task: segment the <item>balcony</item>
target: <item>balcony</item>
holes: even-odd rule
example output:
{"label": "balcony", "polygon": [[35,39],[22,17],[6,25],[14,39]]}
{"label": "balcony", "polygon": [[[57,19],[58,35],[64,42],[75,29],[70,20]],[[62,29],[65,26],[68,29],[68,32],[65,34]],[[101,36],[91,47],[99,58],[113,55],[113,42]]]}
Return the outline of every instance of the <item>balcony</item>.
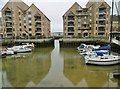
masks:
{"label": "balcony", "polygon": [[12,31],[11,33],[10,31],[8,34],[7,32],[7,37],[10,37],[10,39],[13,35]]}
{"label": "balcony", "polygon": [[11,22],[12,24],[12,19],[5,19],[6,22]]}
{"label": "balcony", "polygon": [[10,13],[6,13],[5,16],[8,17],[12,17],[12,14]]}
{"label": "balcony", "polygon": [[105,27],[99,27],[98,32],[99,33],[105,33]]}
{"label": "balcony", "polygon": [[85,13],[76,13],[77,16],[88,16],[89,15],[88,12],[83,12]]}
{"label": "balcony", "polygon": [[74,22],[74,16],[68,16],[68,22]]}
{"label": "balcony", "polygon": [[73,33],[74,31],[74,27],[68,27],[68,32],[72,33],[71,32]]}
{"label": "balcony", "polygon": [[41,28],[41,25],[36,25],[35,28]]}
{"label": "balcony", "polygon": [[11,33],[12,31],[13,30],[9,28],[7,29],[6,30],[7,34],[8,32]]}
{"label": "balcony", "polygon": [[41,28],[41,23],[36,23],[35,28]]}
{"label": "balcony", "polygon": [[99,11],[99,15],[106,14],[106,10],[102,10],[104,11]]}
{"label": "balcony", "polygon": [[101,24],[99,24],[99,27],[105,27],[107,25]]}
{"label": "balcony", "polygon": [[12,28],[12,25],[6,25],[6,28]]}
{"label": "balcony", "polygon": [[105,31],[98,30],[98,33],[105,33]]}
{"label": "balcony", "polygon": [[87,27],[81,27],[82,30],[88,30],[90,28],[86,26]]}
{"label": "balcony", "polygon": [[39,28],[34,31],[37,33],[42,33],[42,32],[41,28]]}
{"label": "balcony", "polygon": [[36,33],[36,36],[41,36],[42,33]]}
{"label": "balcony", "polygon": [[68,18],[68,22],[74,22],[74,18]]}
{"label": "balcony", "polygon": [[99,20],[106,20],[106,17],[99,17]]}
{"label": "balcony", "polygon": [[40,23],[41,21],[41,19],[35,19],[36,24],[37,23]]}
{"label": "balcony", "polygon": [[69,27],[74,27],[74,23],[70,23],[69,21],[68,26]]}

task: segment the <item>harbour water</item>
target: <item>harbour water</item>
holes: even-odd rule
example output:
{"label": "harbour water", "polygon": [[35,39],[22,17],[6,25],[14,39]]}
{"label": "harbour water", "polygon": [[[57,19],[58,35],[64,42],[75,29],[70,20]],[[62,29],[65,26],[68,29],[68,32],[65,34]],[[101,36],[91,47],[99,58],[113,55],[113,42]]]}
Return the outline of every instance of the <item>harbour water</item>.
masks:
{"label": "harbour water", "polygon": [[[113,78],[112,73],[115,70],[119,68],[119,65],[109,66],[99,66],[85,65],[84,58],[77,52],[76,48],[60,48],[59,45],[59,40],[55,40],[55,46],[54,48],[48,47],[50,48],[38,48],[33,51],[30,53],[22,54],[18,54],[14,56],[10,56],[1,60],[3,69],[0,70],[0,74],[2,70],[2,86],[5,87],[118,87],[118,79]],[[18,58],[15,57],[19,56],[18,57]],[[1,85],[1,81],[0,83]]]}

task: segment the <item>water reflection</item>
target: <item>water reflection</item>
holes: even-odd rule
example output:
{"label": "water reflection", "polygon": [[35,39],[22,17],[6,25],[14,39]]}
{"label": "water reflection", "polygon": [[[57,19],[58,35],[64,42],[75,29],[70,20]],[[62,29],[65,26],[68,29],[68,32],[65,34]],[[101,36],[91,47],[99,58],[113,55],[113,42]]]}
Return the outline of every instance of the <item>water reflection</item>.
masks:
{"label": "water reflection", "polygon": [[[29,82],[31,82],[35,85],[36,85],[45,77],[48,72],[51,65],[51,60],[50,58],[52,49],[50,48],[46,49],[37,49],[32,53],[23,58],[8,58],[3,60],[3,71],[4,79],[3,84],[4,84],[3,86],[7,87],[11,86],[16,87],[26,87]],[[9,85],[8,83],[7,81],[9,81]]]}
{"label": "water reflection", "polygon": [[3,86],[6,87],[100,87],[98,88],[105,87],[117,87],[118,81],[118,80],[113,78],[111,75],[112,71],[119,68],[119,65],[115,66],[98,66],[86,65],[82,56],[80,56],[76,49],[77,48],[59,48],[59,41],[57,40],[55,40],[55,48],[43,48],[35,49],[32,53],[28,54],[19,54],[22,55],[18,58],[15,58],[15,57],[3,59]]}
{"label": "water reflection", "polygon": [[62,48],[61,51],[61,55],[63,56],[64,60],[64,74],[69,80],[70,81],[71,81],[74,87],[100,87],[98,88],[105,87],[114,87],[118,86],[117,83],[118,80],[113,78],[112,74],[111,76],[112,71],[116,70],[116,68],[117,70],[119,65],[113,66],[99,66],[85,65],[84,60],[77,52],[76,49],[72,48],[66,49],[67,48]]}
{"label": "water reflection", "polygon": [[[72,85],[77,85],[84,77],[84,63],[83,58],[79,55],[77,55],[79,54],[75,52],[78,52],[74,49],[61,49],[61,53],[64,57],[64,75],[74,84]],[[69,51],[70,50],[72,51]]]}

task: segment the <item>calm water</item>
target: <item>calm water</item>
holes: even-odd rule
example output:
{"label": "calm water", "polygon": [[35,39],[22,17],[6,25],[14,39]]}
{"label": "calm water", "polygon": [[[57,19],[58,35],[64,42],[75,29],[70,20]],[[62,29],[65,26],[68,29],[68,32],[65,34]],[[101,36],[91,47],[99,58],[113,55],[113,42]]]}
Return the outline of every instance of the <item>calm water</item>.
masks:
{"label": "calm water", "polygon": [[[0,64],[1,62],[2,66],[0,66],[0,73],[2,76],[0,80],[2,80],[2,84],[0,81],[0,85],[1,83],[3,87],[118,87],[118,80],[113,78],[112,75],[112,71],[116,69],[118,69],[118,65],[114,66],[95,66],[85,65],[84,60],[79,54],[76,49],[77,48],[59,48],[59,42],[57,39],[55,42],[55,48],[43,48],[35,49],[32,53],[24,54],[18,54],[14,57],[15,56],[12,56],[2,60],[2,62],[0,59]],[[17,55],[18,58],[16,58]],[[1,73],[2,70],[2,75]],[[2,69],[3,67],[3,71]]]}

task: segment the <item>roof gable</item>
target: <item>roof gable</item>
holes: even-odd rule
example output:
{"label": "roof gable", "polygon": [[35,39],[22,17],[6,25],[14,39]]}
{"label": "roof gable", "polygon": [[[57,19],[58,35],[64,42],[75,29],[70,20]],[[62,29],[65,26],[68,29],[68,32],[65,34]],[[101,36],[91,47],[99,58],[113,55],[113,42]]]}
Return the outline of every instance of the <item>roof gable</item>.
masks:
{"label": "roof gable", "polygon": [[98,7],[104,7],[111,8],[106,2],[102,2],[101,5],[100,3]]}
{"label": "roof gable", "polygon": [[[36,4],[32,4],[27,10],[27,11],[31,8],[33,7],[37,9],[41,14],[42,12],[42,16],[43,15],[50,21],[46,15],[39,9],[34,5]],[[37,14],[37,13],[36,12],[36,14]]]}
{"label": "roof gable", "polygon": [[72,9],[76,7],[78,8],[76,9],[82,9],[82,8],[76,1],[65,13],[63,16],[69,13],[71,10]]}

